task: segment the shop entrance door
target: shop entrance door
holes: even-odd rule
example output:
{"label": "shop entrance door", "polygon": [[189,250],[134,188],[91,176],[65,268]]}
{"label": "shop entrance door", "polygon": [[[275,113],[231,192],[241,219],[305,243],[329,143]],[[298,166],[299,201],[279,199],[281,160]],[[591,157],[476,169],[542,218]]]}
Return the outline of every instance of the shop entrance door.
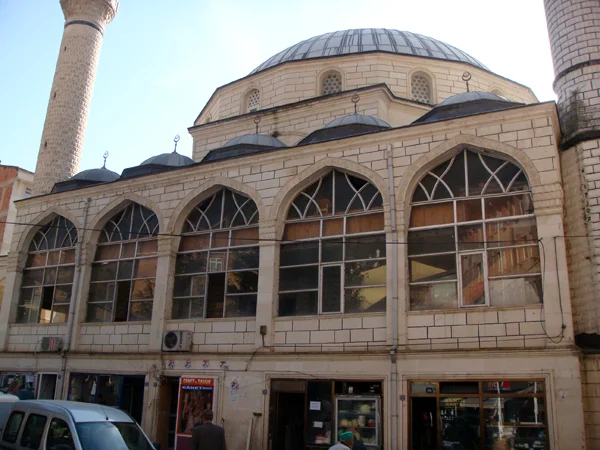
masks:
{"label": "shop entrance door", "polygon": [[411,420],[412,424],[411,431],[411,442],[412,440],[411,450],[432,450],[437,449],[437,436],[438,432],[437,427],[437,398],[418,398],[416,397],[411,399]]}
{"label": "shop entrance door", "polygon": [[305,393],[276,392],[276,415],[273,445],[272,450],[303,450],[304,446],[304,425]]}
{"label": "shop entrance door", "polygon": [[122,392],[120,408],[127,412],[140,424],[142,420],[142,416],[144,399],[144,377],[136,376],[125,376],[123,380]]}
{"label": "shop entrance door", "polygon": [[175,448],[175,438],[177,414],[177,408],[179,384],[179,377],[165,377],[159,387],[157,413],[156,439],[161,445],[161,449],[172,450]]}

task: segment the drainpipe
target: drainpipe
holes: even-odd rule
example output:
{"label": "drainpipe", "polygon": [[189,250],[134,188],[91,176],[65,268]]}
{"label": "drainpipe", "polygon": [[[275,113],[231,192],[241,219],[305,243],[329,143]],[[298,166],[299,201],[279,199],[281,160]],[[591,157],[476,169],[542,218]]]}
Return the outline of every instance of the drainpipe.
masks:
{"label": "drainpipe", "polygon": [[391,413],[392,417],[391,426],[392,450],[398,449],[398,422],[397,361],[396,355],[398,348],[398,243],[396,215],[396,201],[395,196],[392,151],[392,145],[388,144],[386,149],[388,178],[388,187],[390,202],[390,214],[391,220],[392,242],[391,268],[392,274],[392,348],[390,349],[391,371]]}
{"label": "drainpipe", "polygon": [[[74,319],[78,297],[78,295],[72,295],[67,322],[67,332],[62,352],[63,362],[62,366],[60,387],[59,392],[62,399],[64,386],[66,375],[67,355],[70,349],[74,325]],[[81,235],[78,234],[78,238],[75,250],[75,266],[73,280],[73,293],[80,293],[79,282],[81,271],[81,253],[83,238],[86,230],[89,206],[91,198],[87,198],[85,201],[83,214],[82,231]]]}

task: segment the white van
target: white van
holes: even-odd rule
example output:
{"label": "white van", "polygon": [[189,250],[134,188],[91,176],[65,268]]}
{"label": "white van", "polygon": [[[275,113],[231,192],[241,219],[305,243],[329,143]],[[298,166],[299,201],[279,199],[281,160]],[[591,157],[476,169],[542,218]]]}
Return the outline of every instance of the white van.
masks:
{"label": "white van", "polygon": [[155,450],[155,448],[135,421],[126,413],[115,408],[101,405],[67,401],[35,400],[27,400],[14,403],[0,439],[0,449],[26,450]]}
{"label": "white van", "polygon": [[0,392],[0,433],[1,433],[7,418],[9,415],[12,406],[15,402],[20,401],[18,397],[14,395],[6,394]]}

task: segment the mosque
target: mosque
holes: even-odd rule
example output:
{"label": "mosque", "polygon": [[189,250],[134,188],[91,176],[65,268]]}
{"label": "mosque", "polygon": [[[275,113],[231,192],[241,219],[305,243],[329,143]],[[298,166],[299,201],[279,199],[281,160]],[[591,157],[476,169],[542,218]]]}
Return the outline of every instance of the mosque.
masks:
{"label": "mosque", "polygon": [[216,89],[188,130],[194,140],[192,159],[170,148],[118,174],[105,167],[80,171],[79,163],[103,34],[118,10],[119,0],[61,0],[65,25],[30,197],[18,202],[0,318],[0,386],[6,388],[14,381],[29,383],[40,398],[102,403],[127,410],[162,449],[189,449],[191,428],[202,409],[212,407],[232,450],[327,450],[341,431],[349,430],[370,449],[600,449],[600,239],[600,108],[600,5],[582,0],[545,0],[559,102],[539,102],[529,88],[490,71],[481,61],[442,41],[406,31],[370,28],[338,31],[309,38],[272,56],[246,76]]}

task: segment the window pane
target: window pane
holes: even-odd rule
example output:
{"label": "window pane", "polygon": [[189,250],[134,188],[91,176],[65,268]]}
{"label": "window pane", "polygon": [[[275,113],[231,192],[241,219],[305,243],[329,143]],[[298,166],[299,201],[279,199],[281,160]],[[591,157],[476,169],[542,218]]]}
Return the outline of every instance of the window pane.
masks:
{"label": "window pane", "polygon": [[140,280],[133,280],[133,288],[131,292],[131,300],[146,299],[151,299],[154,297],[154,293],[155,279],[144,279]]}
{"label": "window pane", "polygon": [[52,312],[52,316],[50,322],[53,323],[66,323],[68,314],[69,312],[69,306],[68,304],[66,305],[54,305]]}
{"label": "window pane", "polygon": [[286,293],[279,295],[279,316],[290,316],[313,315],[318,313],[318,291],[311,291],[309,292]]}
{"label": "window pane", "polygon": [[104,281],[115,280],[117,271],[117,262],[106,263],[94,264],[92,268],[91,281]]}
{"label": "window pane", "polygon": [[56,283],[56,280],[57,268],[47,268],[45,269],[44,278],[44,285],[52,285]]}
{"label": "window pane", "polygon": [[458,304],[457,289],[456,281],[452,283],[444,283],[425,285],[418,285],[410,286],[410,310],[416,310],[441,309],[453,308],[457,308]]}
{"label": "window pane", "polygon": [[284,269],[280,269],[279,291],[285,291],[303,290],[312,289],[318,289],[318,266],[306,266],[308,267],[303,267]]}
{"label": "window pane", "polygon": [[382,212],[377,214],[347,217],[346,222],[347,234],[351,234],[371,232],[380,231],[384,230],[384,216]]}
{"label": "window pane", "polygon": [[343,239],[340,237],[335,239],[329,240],[323,240],[321,246],[322,244],[322,262],[339,262],[343,260]]}
{"label": "window pane", "polygon": [[312,221],[308,222],[289,223],[287,225],[286,223],[283,238],[284,241],[291,241],[312,238],[318,237],[320,234],[320,221]]}
{"label": "window pane", "polygon": [[156,276],[156,272],[157,258],[145,258],[143,259],[139,259],[135,261],[134,278],[141,278],[154,277]]}
{"label": "window pane", "polygon": [[205,295],[206,287],[206,275],[202,274],[203,275],[195,275],[191,277],[192,281],[192,295],[195,296],[203,296]]}
{"label": "window pane", "polygon": [[227,275],[227,293],[229,294],[257,292],[258,278],[258,271],[243,271],[239,272],[229,272]]}
{"label": "window pane", "polygon": [[23,273],[23,281],[22,286],[41,286],[43,281],[44,273],[44,269],[40,269],[36,270],[25,270]]}
{"label": "window pane", "polygon": [[246,295],[232,296],[228,295],[226,298],[225,317],[254,317],[256,314],[256,305],[257,299],[256,295]]}
{"label": "window pane", "polygon": [[500,394],[538,394],[544,392],[544,381],[512,380],[507,381],[499,381],[483,382],[483,393]]}
{"label": "window pane", "polygon": [[531,214],[534,212],[532,199],[530,194],[526,194],[524,195],[515,195],[489,198],[485,199],[485,213],[486,219],[524,215]]}
{"label": "window pane", "polygon": [[211,248],[221,248],[228,247],[229,243],[229,231],[224,231],[226,232],[222,232],[214,233],[212,235]]}
{"label": "window pane", "polygon": [[460,226],[457,228],[458,232],[458,251],[465,251],[469,250],[480,249],[484,247],[484,242],[483,227],[482,223],[477,225]]}
{"label": "window pane", "polygon": [[249,247],[251,248],[246,248],[234,250],[229,250],[228,270],[253,269],[258,268],[259,264],[259,247]]}
{"label": "window pane", "polygon": [[72,266],[68,267],[58,267],[57,283],[61,284],[68,283],[72,283],[74,274],[74,268],[75,267]]}
{"label": "window pane", "polygon": [[51,422],[47,433],[46,448],[49,449],[74,450],[75,448],[71,432],[66,422],[60,419],[54,418]]}
{"label": "window pane", "polygon": [[147,301],[137,302],[130,302],[130,308],[128,321],[150,321],[152,314],[152,301]]}
{"label": "window pane", "polygon": [[121,259],[126,258],[133,258],[135,255],[136,248],[136,244],[137,243],[133,242],[131,243],[127,243],[122,245],[121,250]]}
{"label": "window pane", "polygon": [[470,449],[474,450],[480,448],[480,407],[479,398],[466,398],[460,397],[440,398],[440,416],[442,440],[442,448],[456,449]]}
{"label": "window pane", "polygon": [[209,244],[210,234],[206,233],[207,234],[203,234],[191,236],[186,236],[182,237],[180,242],[179,251],[202,250],[209,249]]}
{"label": "window pane", "polygon": [[473,221],[482,219],[481,200],[475,200],[457,201],[457,221],[462,222]]}
{"label": "window pane", "polygon": [[208,265],[207,272],[222,272],[226,271],[225,260],[226,262],[227,252],[225,251],[211,251],[209,254]]}
{"label": "window pane", "polygon": [[481,305],[485,304],[485,281],[483,257],[483,253],[474,254],[461,255],[461,262],[462,302],[463,306],[477,305]]}
{"label": "window pane", "polygon": [[71,250],[63,250],[61,255],[61,259],[60,263],[63,264],[73,264],[75,261],[75,250],[73,249]]}
{"label": "window pane", "polygon": [[477,381],[459,382],[449,381],[447,382],[440,382],[440,393],[448,395],[457,394],[479,394],[479,384]]}
{"label": "window pane", "polygon": [[222,318],[224,314],[223,312],[225,293],[225,273],[212,273],[208,275],[208,283],[206,307],[206,318]]}
{"label": "window pane", "polygon": [[294,244],[282,244],[280,254],[280,266],[289,266],[305,264],[317,263],[319,258],[319,243],[316,241],[311,242]]}
{"label": "window pane", "polygon": [[258,240],[259,232],[258,227],[253,227],[251,228],[247,228],[236,230],[231,230],[231,246],[236,246],[247,245],[258,244]]}
{"label": "window pane", "polygon": [[348,313],[373,312],[384,312],[386,308],[386,289],[385,285],[380,287],[370,287],[349,289],[345,289],[345,312]]}
{"label": "window pane", "polygon": [[2,440],[9,443],[15,443],[17,439],[19,430],[22,423],[24,417],[24,413],[16,411],[11,414],[6,424],[6,426],[2,435]]}
{"label": "window pane", "polygon": [[363,261],[347,263],[345,265],[345,287],[352,287],[376,285],[386,285],[386,260],[379,260],[377,261]]}
{"label": "window pane", "polygon": [[26,267],[36,267],[45,266],[46,263],[47,253],[43,252],[45,253],[39,253],[29,254],[27,260]]}
{"label": "window pane", "polygon": [[172,319],[203,318],[204,301],[204,297],[199,298],[173,299],[173,306]]}
{"label": "window pane", "polygon": [[539,248],[536,246],[528,246],[524,247],[520,247],[503,249],[499,249],[488,251],[488,277],[497,276],[536,273],[540,273],[540,261]]}
{"label": "window pane", "polygon": [[456,265],[456,254],[447,254],[445,255],[436,255],[424,257],[418,257],[410,258],[410,282],[426,282],[446,280],[456,280],[457,276]]}
{"label": "window pane", "polygon": [[488,247],[498,247],[523,244],[533,244],[537,242],[537,230],[535,217],[534,218],[518,219],[507,221],[487,223],[486,228]]}
{"label": "window pane", "polygon": [[60,251],[52,251],[54,252],[49,252],[48,255],[47,265],[51,266],[56,265],[58,265],[60,258]]}
{"label": "window pane", "polygon": [[504,279],[493,279],[489,280],[491,305],[496,307],[509,306],[533,305],[542,303],[542,283],[541,276],[528,277]]}
{"label": "window pane", "polygon": [[346,254],[345,259],[346,261],[353,260],[359,260],[375,258],[385,258],[386,254],[386,250],[385,235],[379,235],[364,237],[346,237]]}
{"label": "window pane", "polygon": [[87,322],[108,322],[112,321],[112,303],[105,303],[103,304],[88,304],[87,318]]}
{"label": "window pane", "polygon": [[21,436],[20,445],[25,448],[30,449],[39,449],[47,418],[48,417],[37,414],[30,414],[28,417]]}
{"label": "window pane", "polygon": [[62,285],[60,286],[56,286],[55,289],[55,300],[54,298],[55,303],[69,303],[71,298],[72,285]]}
{"label": "window pane", "polygon": [[188,276],[183,277],[179,276],[174,278],[174,286],[173,297],[187,297],[191,295],[191,277],[186,277]]}
{"label": "window pane", "polygon": [[151,256],[156,254],[158,249],[158,241],[155,239],[148,241],[142,241],[138,242],[137,249],[137,256]]}
{"label": "window pane", "polygon": [[132,279],[134,260],[122,260],[119,262],[118,275],[118,279],[122,280],[123,279]]}
{"label": "window pane", "polygon": [[91,302],[96,302],[113,301],[115,284],[114,281],[110,283],[90,283],[89,300]]}
{"label": "window pane", "polygon": [[322,313],[341,312],[341,266],[328,266],[322,268]]}
{"label": "window pane", "polygon": [[95,261],[114,260],[119,259],[120,243],[116,245],[108,245],[98,246],[95,257]]}
{"label": "window pane", "polygon": [[344,225],[342,217],[337,219],[323,220],[323,236],[328,236],[341,235],[344,233],[343,229]]}
{"label": "window pane", "polygon": [[515,448],[533,449],[540,448],[546,449],[546,419],[545,402],[543,398],[504,398],[498,397],[484,399],[484,407],[490,416],[485,428],[486,441],[493,443],[495,449],[499,447],[497,443],[506,442],[507,429],[512,430],[511,439],[515,444]]}
{"label": "window pane", "polygon": [[417,227],[437,225],[454,223],[454,217],[453,202],[444,202],[446,203],[441,203],[426,205],[413,206],[411,212],[410,227]]}
{"label": "window pane", "polygon": [[443,228],[430,230],[416,231],[409,231],[408,236],[408,255],[415,255],[456,251],[454,227],[451,228]]}
{"label": "window pane", "polygon": [[[131,281],[121,281],[117,283],[116,300],[114,310],[114,321],[119,322],[128,320],[128,316],[129,304],[131,296]],[[140,280],[143,282],[146,280]]]}
{"label": "window pane", "polygon": [[206,272],[207,264],[207,252],[200,252],[198,253],[191,253],[181,254],[177,256],[176,267],[176,274],[182,274],[197,273]]}

